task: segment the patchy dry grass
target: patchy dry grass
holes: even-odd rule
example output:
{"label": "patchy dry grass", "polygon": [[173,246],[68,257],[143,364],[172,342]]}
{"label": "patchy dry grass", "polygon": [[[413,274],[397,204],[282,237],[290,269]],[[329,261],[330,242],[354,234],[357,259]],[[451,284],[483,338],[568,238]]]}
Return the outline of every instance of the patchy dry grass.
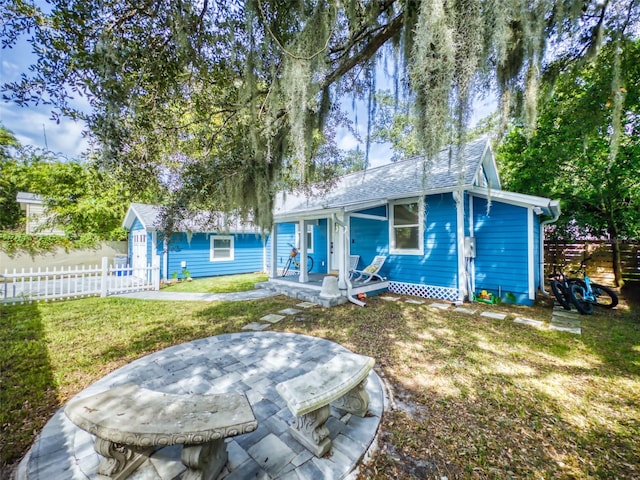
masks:
{"label": "patchy dry grass", "polygon": [[518,307],[477,305],[478,310],[499,310],[510,314],[507,320],[493,320],[482,316],[439,311],[429,307],[371,300],[365,309],[349,306],[327,312],[309,312],[305,322],[289,322],[278,327],[290,331],[331,338],[361,353],[371,355],[377,359],[376,369],[391,388],[393,408],[383,418],[381,453],[361,473],[360,478],[577,478],[637,478],[640,474],[640,358],[640,327],[638,314],[626,308],[589,317],[581,317],[584,332],[581,336],[516,324],[510,321],[516,316],[550,320],[550,308],[523,309]]}
{"label": "patchy dry grass", "polygon": [[[507,321],[439,310],[423,305],[385,302],[371,297],[365,309],[349,304],[331,309],[311,309],[275,325],[274,329],[328,338],[376,359],[376,370],[390,388],[392,408],[384,414],[380,450],[371,463],[361,469],[360,479],[414,478],[640,478],[640,310],[623,305],[616,310],[582,318],[582,336],[515,324],[510,320],[517,315],[549,321],[551,308],[477,305],[481,310],[497,310],[509,313]],[[110,298],[0,308],[0,468],[14,463],[26,450],[46,421],[68,398],[111,371],[139,357],[174,344],[237,330],[267,313],[292,306],[298,301],[278,297],[259,301],[219,303],[163,302]]]}

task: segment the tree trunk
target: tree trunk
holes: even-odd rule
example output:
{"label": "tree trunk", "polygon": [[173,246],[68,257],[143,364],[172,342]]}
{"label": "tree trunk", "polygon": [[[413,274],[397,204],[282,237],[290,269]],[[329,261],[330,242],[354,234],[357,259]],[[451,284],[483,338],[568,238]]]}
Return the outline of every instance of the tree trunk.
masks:
{"label": "tree trunk", "polygon": [[612,262],[615,281],[615,285],[618,287],[622,287],[624,282],[623,281],[622,275],[621,256],[619,238],[617,234],[617,229],[614,225],[610,225],[608,230],[611,239],[612,251]]}

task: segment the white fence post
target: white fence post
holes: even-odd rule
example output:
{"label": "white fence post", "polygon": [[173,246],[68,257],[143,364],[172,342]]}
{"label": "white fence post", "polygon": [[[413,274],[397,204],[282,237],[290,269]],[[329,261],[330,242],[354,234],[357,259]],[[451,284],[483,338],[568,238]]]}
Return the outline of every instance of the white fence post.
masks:
{"label": "white fence post", "polygon": [[108,273],[108,257],[102,257],[102,261],[101,284],[101,297],[106,297],[108,294],[109,278]]}
{"label": "white fence post", "polygon": [[88,267],[82,266],[45,268],[31,269],[19,272],[14,268],[12,273],[5,269],[4,274],[0,276],[0,303],[19,303],[69,299],[97,295],[104,297],[112,294],[150,290],[159,290],[160,282],[160,258],[156,255],[152,260],[152,265],[138,269],[139,276],[135,276],[132,268],[128,266],[115,267],[109,264],[109,257],[102,257],[102,264]]}

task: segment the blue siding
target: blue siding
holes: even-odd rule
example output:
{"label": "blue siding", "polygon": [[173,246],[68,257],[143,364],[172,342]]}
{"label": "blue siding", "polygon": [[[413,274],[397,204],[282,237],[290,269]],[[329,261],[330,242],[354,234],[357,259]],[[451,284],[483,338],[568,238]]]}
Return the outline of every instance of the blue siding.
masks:
{"label": "blue siding", "polygon": [[[295,234],[295,223],[279,223],[276,227],[277,238],[276,255],[277,268],[283,268],[288,258],[291,251],[291,245],[296,243]],[[268,252],[270,252],[271,244],[271,237],[267,243]]]}
{"label": "blue siding", "polygon": [[210,261],[210,238],[217,234],[194,233],[189,242],[186,233],[178,233],[172,236],[168,253],[168,277],[172,278],[175,271],[182,278],[182,271],[181,262],[186,260],[186,267],[192,278],[206,277],[230,274],[249,273],[263,270],[263,240],[260,235],[250,234],[235,234],[227,235],[223,234],[220,236],[230,236],[234,238],[234,260],[215,262]]}
{"label": "blue siding", "polygon": [[456,204],[451,193],[426,197],[425,214],[425,252],[421,281],[416,283],[454,288],[458,288],[458,262],[457,217]]}
{"label": "blue siding", "polygon": [[388,255],[381,274],[391,281],[456,288],[458,287],[457,260],[456,206],[451,193],[426,197],[424,243],[425,247],[424,255],[389,255],[389,222],[351,217],[351,236],[350,255],[361,255],[360,269],[370,264],[375,255]]}
{"label": "blue siding", "polygon": [[[326,273],[328,264],[327,251],[328,253],[328,223],[327,219],[319,219],[318,224],[313,226],[313,244],[314,248],[313,253],[309,253],[313,260],[313,267],[310,273]],[[296,237],[296,223],[281,223],[277,224],[277,252],[276,254],[277,268],[283,268],[291,252],[291,245],[295,245],[299,241]],[[267,251],[270,252],[271,244],[271,238],[267,242]],[[297,260],[300,260],[299,255]]]}
{"label": "blue siding", "polygon": [[[383,221],[353,217],[350,220],[350,255],[359,255],[360,259],[359,268],[362,269],[371,263],[376,255],[383,255],[388,256],[389,235],[388,228],[389,224],[387,220]],[[390,277],[390,260],[388,257],[380,272],[382,276]]]}
{"label": "blue siding", "polygon": [[371,215],[380,217],[387,218],[387,205],[382,205],[377,207],[361,210],[353,213],[355,213],[367,215]]}
{"label": "blue siding", "polygon": [[500,290],[504,299],[509,292],[516,296],[518,303],[530,303],[528,296],[528,269],[527,208],[511,205],[493,200],[487,215],[487,199],[474,198],[474,226],[476,241],[475,276],[476,291],[487,290],[497,295]]}

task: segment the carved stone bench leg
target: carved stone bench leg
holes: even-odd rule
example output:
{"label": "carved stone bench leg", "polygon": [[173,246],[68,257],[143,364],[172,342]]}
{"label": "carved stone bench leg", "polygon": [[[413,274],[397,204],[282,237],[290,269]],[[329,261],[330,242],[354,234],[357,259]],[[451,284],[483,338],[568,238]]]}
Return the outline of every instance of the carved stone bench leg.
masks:
{"label": "carved stone bench leg", "polygon": [[124,480],[139,466],[144,462],[153,451],[154,447],[137,447],[120,444],[96,437],[94,444],[94,450],[103,457],[97,468],[98,478],[107,478],[115,480]]}
{"label": "carved stone bench leg", "polygon": [[326,420],[330,417],[330,408],[328,404],[319,409],[300,416],[294,417],[291,421],[291,431],[294,437],[316,456],[321,457],[331,448],[331,440],[328,438],[329,432],[325,425]]}
{"label": "carved stone bench leg", "polygon": [[203,444],[197,445],[185,445],[182,451],[181,457],[182,461],[187,467],[187,471],[183,477],[183,480],[215,480],[227,462],[228,455],[224,438]]}
{"label": "carved stone bench leg", "polygon": [[349,412],[360,417],[364,417],[368,409],[369,397],[365,389],[367,378],[346,394],[332,403],[337,408]]}

